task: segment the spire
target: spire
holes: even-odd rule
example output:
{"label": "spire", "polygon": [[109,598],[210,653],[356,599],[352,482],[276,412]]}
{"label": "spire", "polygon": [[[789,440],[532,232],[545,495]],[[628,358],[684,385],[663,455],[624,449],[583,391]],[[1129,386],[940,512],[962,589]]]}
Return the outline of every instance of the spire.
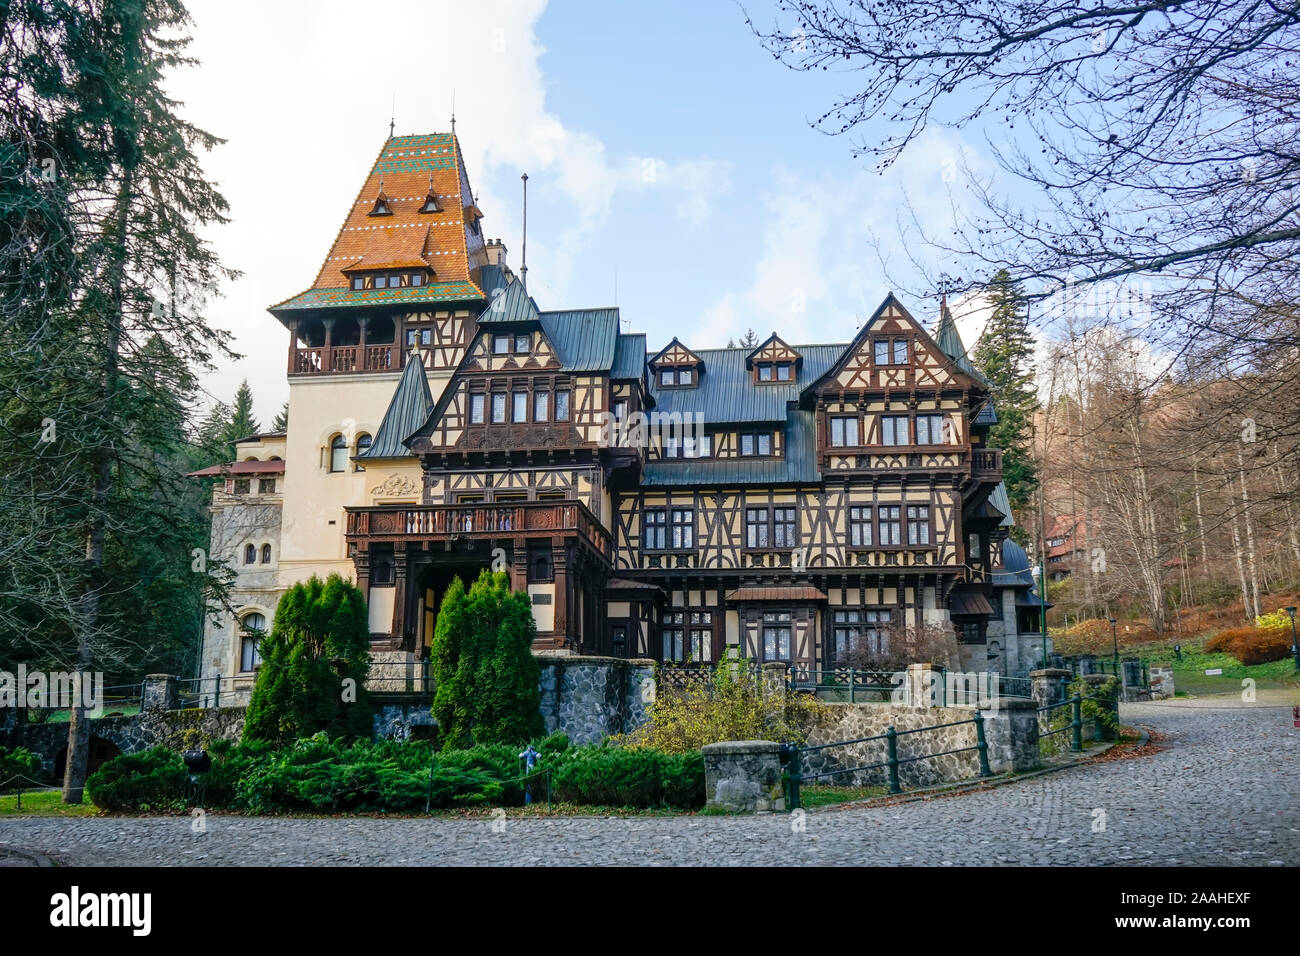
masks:
{"label": "spire", "polygon": [[403,442],[424,425],[434,405],[417,338],[417,342],[407,358],[406,366],[398,383],[391,401],[369,449],[357,457],[371,459],[410,457],[412,453]]}
{"label": "spire", "polygon": [[525,291],[527,279],[526,250],[527,220],[527,188],[528,174],[522,174],[523,192],[522,240],[521,265],[521,282]]}
{"label": "spire", "polygon": [[964,372],[976,378],[980,378],[969,358],[946,300],[946,294],[942,297],[940,320],[935,336],[936,345]]}

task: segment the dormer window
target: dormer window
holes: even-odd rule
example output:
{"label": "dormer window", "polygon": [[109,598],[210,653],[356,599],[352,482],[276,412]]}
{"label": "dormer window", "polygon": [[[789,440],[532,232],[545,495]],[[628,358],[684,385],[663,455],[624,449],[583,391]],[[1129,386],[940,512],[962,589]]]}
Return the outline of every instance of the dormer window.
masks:
{"label": "dormer window", "polygon": [[441,212],[443,208],[438,204],[436,196],[431,190],[425,198],[424,202],[419,210],[420,214],[429,213],[434,213]]}
{"label": "dormer window", "polygon": [[393,214],[388,200],[381,187],[381,190],[369,215],[372,216],[388,216]]}
{"label": "dormer window", "polygon": [[704,364],[700,357],[688,349],[675,338],[648,363],[655,380],[660,387],[685,387],[692,388],[698,385],[701,376],[705,370]]}
{"label": "dormer window", "polygon": [[790,362],[780,362],[778,363],[766,363],[756,364],[757,378],[760,383],[787,383],[794,380],[794,364]]}
{"label": "dormer window", "polygon": [[354,276],[352,280],[351,286],[353,290],[363,290],[365,287],[365,279],[361,276]]}
{"label": "dormer window", "polygon": [[746,356],[746,365],[751,371],[753,381],[758,384],[781,384],[794,382],[797,378],[799,369],[803,360],[801,353],[786,343],[773,333],[769,338]]}

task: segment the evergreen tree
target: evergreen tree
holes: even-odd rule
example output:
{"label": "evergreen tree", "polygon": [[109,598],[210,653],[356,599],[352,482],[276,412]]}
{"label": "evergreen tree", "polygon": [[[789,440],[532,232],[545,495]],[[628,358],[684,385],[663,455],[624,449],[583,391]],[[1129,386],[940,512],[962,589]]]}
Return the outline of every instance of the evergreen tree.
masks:
{"label": "evergreen tree", "polygon": [[[210,329],[203,316],[204,292],[227,275],[199,231],[224,220],[226,203],[206,179],[196,154],[219,141],[180,119],[163,87],[167,72],[186,64],[188,14],[178,0],[34,0],[0,5],[0,97],[8,128],[0,154],[0,212],[8,231],[0,253],[0,402],[5,541],[0,547],[0,621],[26,661],[80,672],[125,669],[157,651],[141,645],[137,627],[154,585],[194,567],[192,589],[210,583],[205,565],[177,564],[182,522],[168,523],[168,512],[185,500],[187,481],[177,469],[185,415],[176,404],[192,395],[192,370],[228,353],[225,334]],[[90,734],[84,706],[71,710],[64,801],[80,803]],[[146,536],[167,533],[166,547],[156,547]],[[14,624],[27,627],[16,640],[7,629]]]}
{"label": "evergreen tree", "polygon": [[263,657],[247,712],[244,741],[267,741],[279,746],[322,731],[333,737],[370,737],[371,718],[364,684],[369,670],[369,629],[365,600],[358,587],[334,573],[323,582],[316,576],[294,585],[279,601],[271,633],[262,639],[259,649]]}
{"label": "evergreen tree", "polygon": [[973,352],[973,363],[991,383],[991,394],[999,422],[989,430],[989,446],[1002,449],[1004,479],[1013,511],[1022,512],[1032,508],[1038,481],[1038,470],[1033,451],[1033,420],[1039,404],[1035,388],[1034,341],[1029,325],[1024,297],[1005,269],[996,273],[985,293],[993,310]]}
{"label": "evergreen tree", "polygon": [[431,654],[435,693],[432,712],[439,726],[443,749],[457,749],[483,743],[521,744],[544,732],[540,713],[539,666],[532,654],[532,641],[537,634],[527,593],[510,591],[506,573],[483,571],[467,592],[458,577],[450,585],[439,610]]}
{"label": "evergreen tree", "polygon": [[234,403],[226,433],[226,441],[229,447],[230,460],[235,460],[235,442],[259,433],[260,426],[253,414],[253,396],[248,380],[244,379],[236,391]]}
{"label": "evergreen tree", "polygon": [[752,328],[749,328],[740,341],[740,347],[751,350],[757,347],[759,343],[758,337]]}
{"label": "evergreen tree", "polygon": [[287,431],[289,403],[286,401],[283,405],[280,411],[273,420],[271,426],[271,431],[283,433]]}

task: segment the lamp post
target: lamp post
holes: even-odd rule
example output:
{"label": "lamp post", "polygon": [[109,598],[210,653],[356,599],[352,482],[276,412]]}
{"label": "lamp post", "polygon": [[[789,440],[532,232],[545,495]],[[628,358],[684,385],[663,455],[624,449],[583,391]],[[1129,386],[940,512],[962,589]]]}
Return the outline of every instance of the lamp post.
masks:
{"label": "lamp post", "polygon": [[1297,606],[1289,606],[1284,609],[1290,618],[1293,638],[1293,644],[1292,648],[1296,671],[1300,671],[1300,642],[1297,641],[1296,618]]}
{"label": "lamp post", "polygon": [[1113,646],[1113,655],[1114,673],[1118,678],[1119,672],[1119,659],[1118,654],[1117,631],[1116,629],[1117,619],[1111,616],[1108,620],[1112,630]]}

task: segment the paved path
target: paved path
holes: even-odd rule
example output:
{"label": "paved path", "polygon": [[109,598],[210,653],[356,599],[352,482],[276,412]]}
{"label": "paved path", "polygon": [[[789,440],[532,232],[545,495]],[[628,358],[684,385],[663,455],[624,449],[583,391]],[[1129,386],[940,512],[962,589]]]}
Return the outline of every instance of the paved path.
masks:
{"label": "paved path", "polygon": [[205,834],[194,835],[188,818],[11,818],[0,821],[0,857],[16,863],[13,851],[84,865],[395,864],[879,864],[988,865],[1011,864],[1207,864],[1294,865],[1300,862],[1300,729],[1293,729],[1289,707],[1278,706],[1276,697],[1265,707],[1220,698],[1124,705],[1123,719],[1164,734],[1163,751],[1141,758],[1104,761],[978,792],[882,807],[809,811],[800,833],[789,815],[734,817],[507,819],[503,821],[432,819],[288,819],[209,816]]}

